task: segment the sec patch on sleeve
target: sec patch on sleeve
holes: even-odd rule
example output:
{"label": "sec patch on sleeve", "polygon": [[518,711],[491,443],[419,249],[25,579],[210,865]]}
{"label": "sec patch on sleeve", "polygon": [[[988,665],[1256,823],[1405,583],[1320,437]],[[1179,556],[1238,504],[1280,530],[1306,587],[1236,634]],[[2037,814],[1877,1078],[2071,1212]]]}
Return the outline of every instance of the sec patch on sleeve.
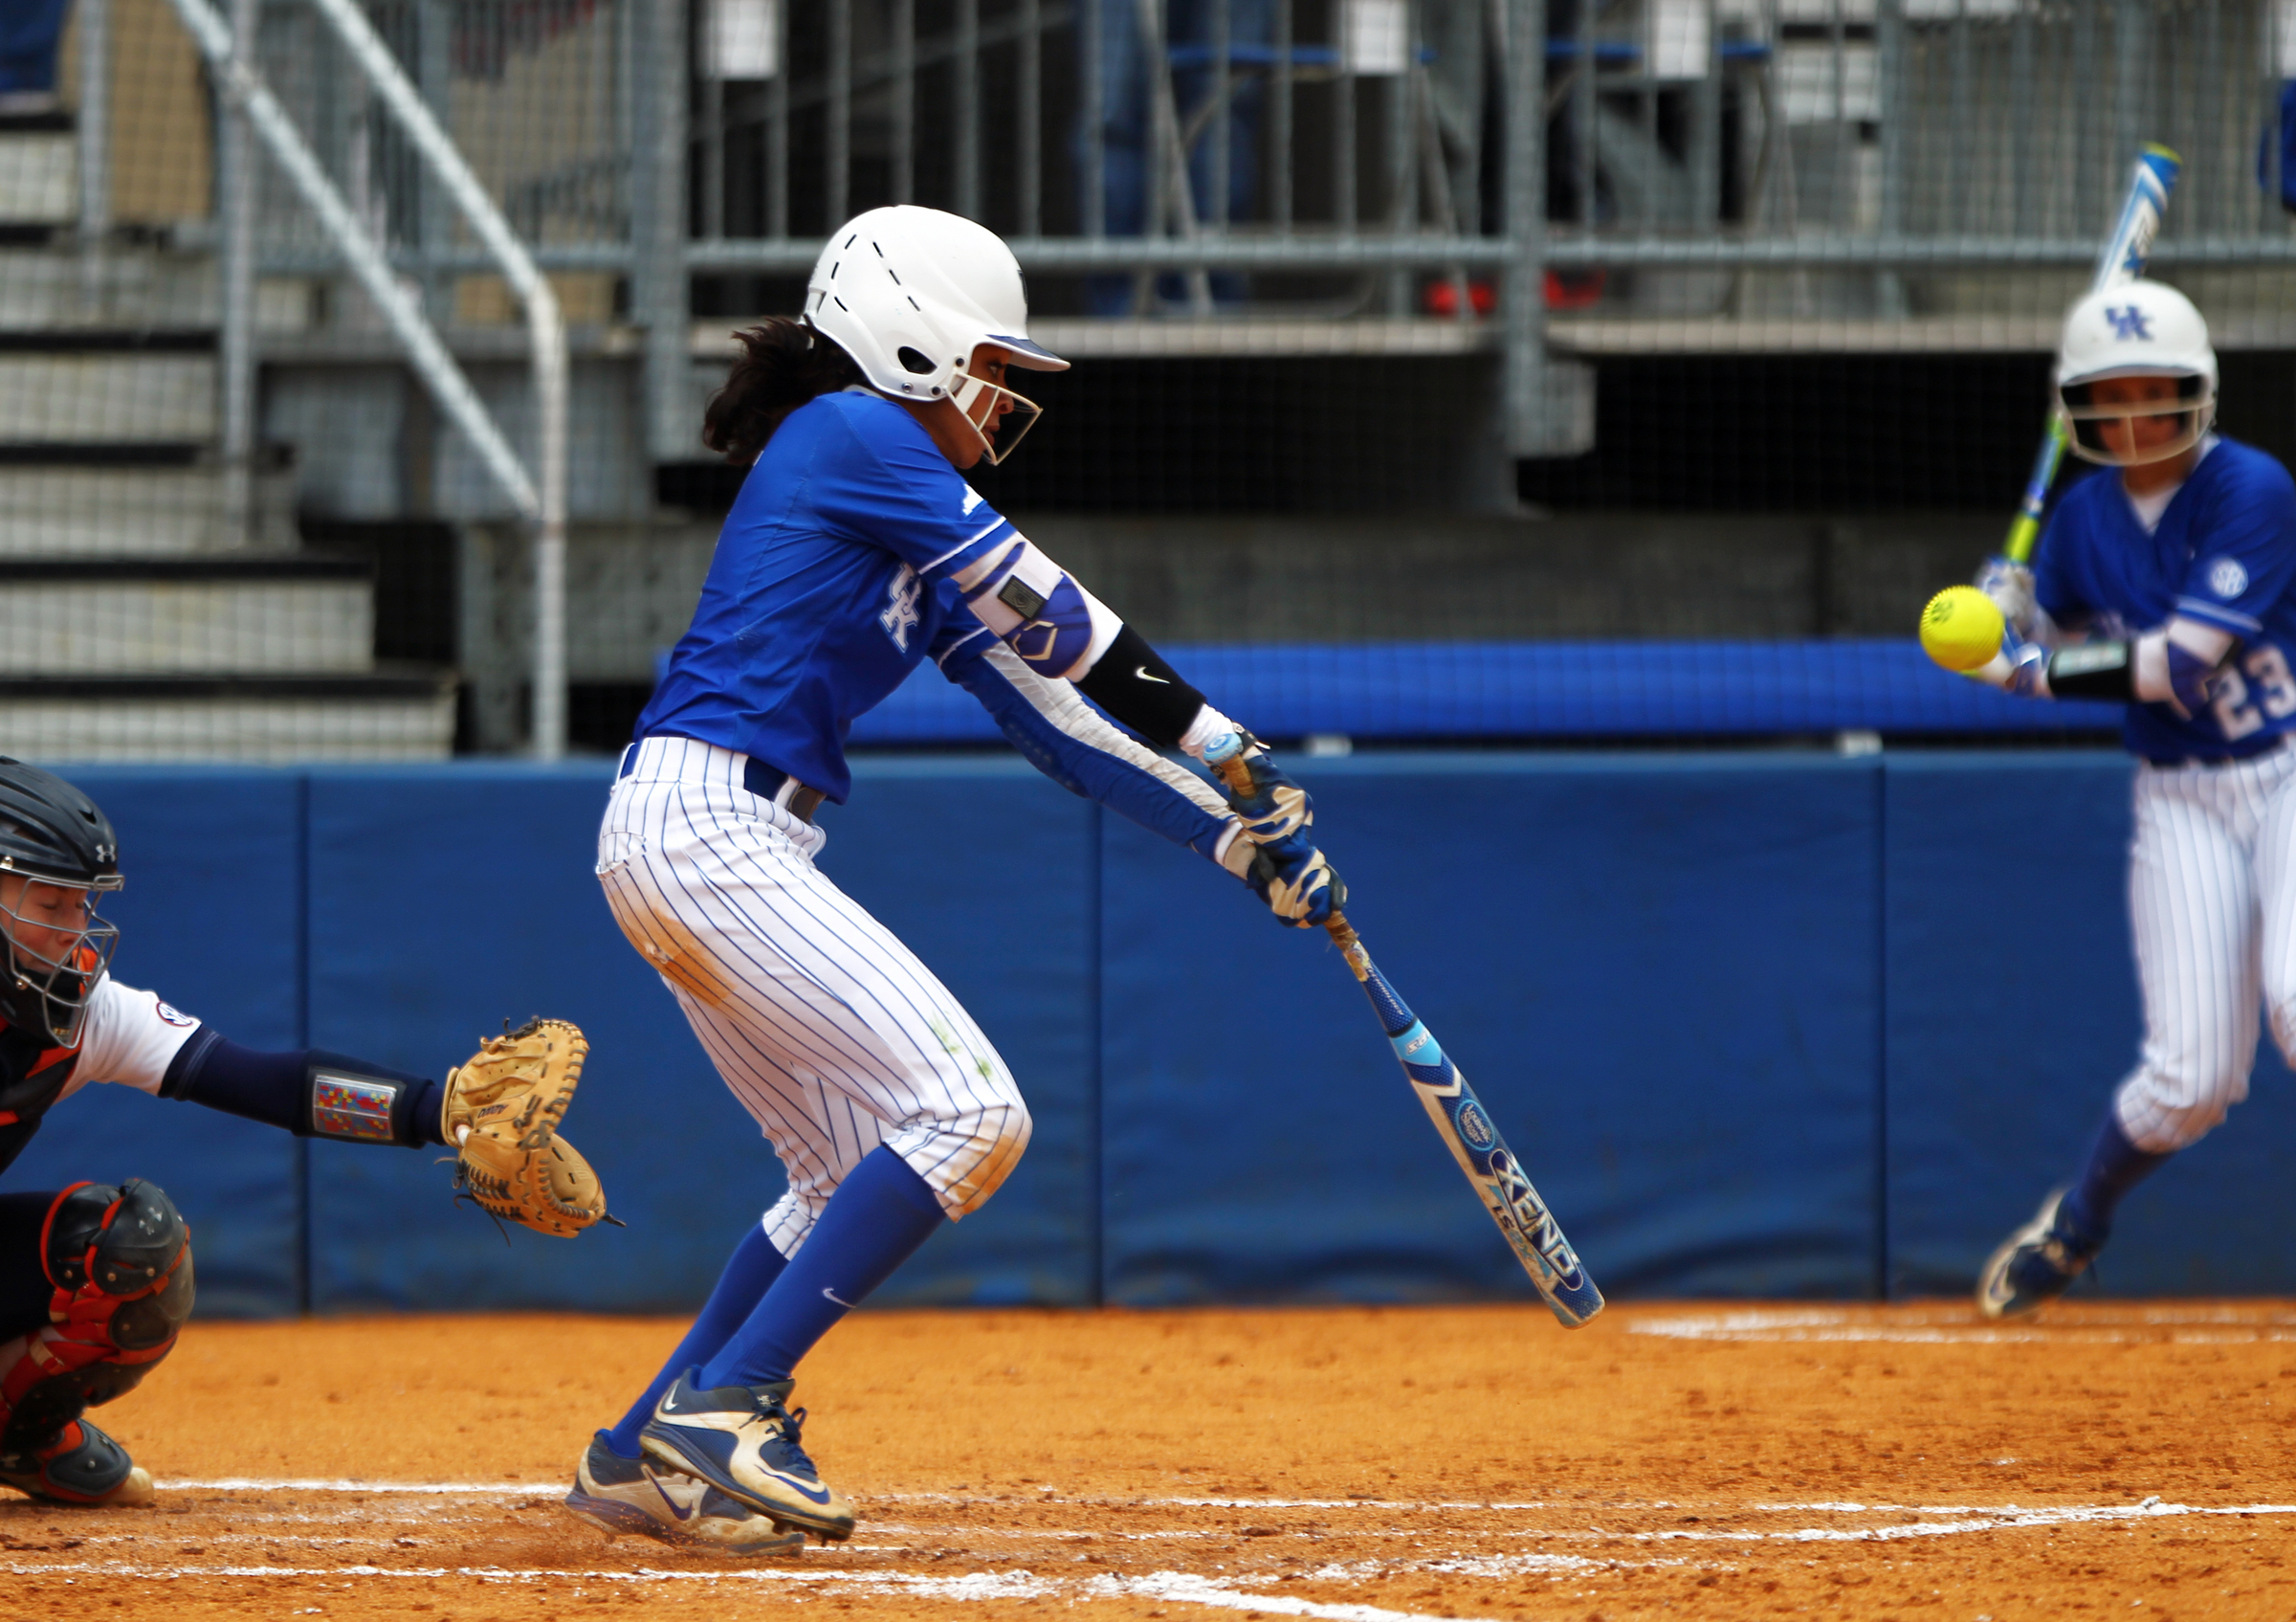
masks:
{"label": "sec patch on sleeve", "polygon": [[188,1029],[196,1027],[199,1021],[184,1013],[163,1000],[158,1000],[154,1004],[155,1012],[166,1024],[180,1028]]}
{"label": "sec patch on sleeve", "polygon": [[2240,596],[2247,589],[2249,579],[2248,571],[2238,560],[2227,557],[2218,559],[2210,566],[2206,577],[2209,589],[2220,599],[2229,601]]}

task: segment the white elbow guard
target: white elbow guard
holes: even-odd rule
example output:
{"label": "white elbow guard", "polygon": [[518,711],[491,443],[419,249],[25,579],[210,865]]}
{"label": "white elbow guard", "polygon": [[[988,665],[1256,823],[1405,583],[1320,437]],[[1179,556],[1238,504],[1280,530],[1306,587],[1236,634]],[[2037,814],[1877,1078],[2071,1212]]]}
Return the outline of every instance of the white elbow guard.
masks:
{"label": "white elbow guard", "polygon": [[1041,677],[1075,680],[1087,673],[1122,628],[1122,621],[1026,538],[1016,537],[1014,543],[976,562],[954,578],[974,614]]}

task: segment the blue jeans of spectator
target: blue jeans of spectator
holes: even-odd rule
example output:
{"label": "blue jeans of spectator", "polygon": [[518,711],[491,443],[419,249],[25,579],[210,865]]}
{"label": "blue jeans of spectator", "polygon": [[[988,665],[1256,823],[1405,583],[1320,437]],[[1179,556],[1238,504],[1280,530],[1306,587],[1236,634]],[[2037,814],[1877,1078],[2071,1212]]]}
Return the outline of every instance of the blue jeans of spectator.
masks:
{"label": "blue jeans of spectator", "polygon": [[[1139,26],[1137,0],[1083,0],[1099,11],[1099,62],[1080,62],[1080,72],[1097,75],[1101,92],[1105,228],[1112,236],[1139,236],[1145,229],[1155,131],[1150,97],[1152,65]],[[1228,0],[1230,91],[1227,112],[1228,177],[1225,219],[1247,218],[1256,202],[1259,166],[1258,134],[1271,27],[1271,0]],[[1208,59],[1216,0],[1165,0],[1165,44],[1180,60],[1173,70],[1174,96],[1181,130],[1215,92],[1215,78]],[[1213,203],[1213,127],[1207,124],[1189,156],[1190,194],[1200,221],[1223,213]],[[1087,280],[1087,306],[1094,316],[1133,314],[1134,278],[1102,274]],[[1222,272],[1210,277],[1213,298],[1223,302],[1240,302],[1247,293],[1243,275]],[[1175,300],[1185,296],[1182,277],[1168,273],[1156,283],[1159,297]],[[1088,131],[1080,127],[1076,144],[1080,174],[1091,162]]]}
{"label": "blue jeans of spectator", "polygon": [[2258,185],[2269,191],[2272,185],[2273,148],[2277,144],[2280,173],[2278,200],[2285,211],[2296,212],[2296,79],[2283,79],[2278,91],[2276,122],[2267,125],[2259,143],[2257,172]]}
{"label": "blue jeans of spectator", "polygon": [[0,0],[0,93],[54,91],[55,81],[57,54],[69,0]]}

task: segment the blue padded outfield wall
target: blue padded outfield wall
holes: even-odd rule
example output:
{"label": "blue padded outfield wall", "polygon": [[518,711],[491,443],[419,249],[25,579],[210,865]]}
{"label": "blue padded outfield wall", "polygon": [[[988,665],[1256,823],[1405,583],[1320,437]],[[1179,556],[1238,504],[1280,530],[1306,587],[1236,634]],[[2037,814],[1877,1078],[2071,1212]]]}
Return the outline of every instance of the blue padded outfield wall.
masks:
{"label": "blue padded outfield wall", "polygon": [[[1356,896],[1350,910],[1382,966],[1468,1072],[1611,1295],[1848,1298],[1961,1292],[1987,1249],[2067,1172],[2134,1050],[2138,1019],[2122,898],[2130,767],[2117,753],[1398,754],[1292,760]],[[60,1106],[6,1186],[151,1177],[188,1211],[209,1315],[423,1308],[690,1309],[739,1233],[782,1189],[772,1156],[610,920],[590,872],[608,762],[503,766],[276,771],[89,767],[73,772],[114,814],[128,876],[117,968],[251,1045],[331,1047],[436,1075],[503,1021],[543,1011],[580,1018],[595,1044],[567,1134],[595,1161],[628,1227],[565,1242],[512,1232],[452,1201],[439,1154],[310,1143],[189,1106],[97,1086]],[[1340,961],[1320,934],[1286,934],[1225,875],[1068,794],[1011,757],[864,758],[850,806],[827,811],[824,866],[950,982],[1009,1060],[1036,1112],[1035,1144],[985,1210],[934,1240],[879,1300],[897,1302],[1181,1303],[1525,1298],[1529,1288],[1428,1128]],[[2275,1166],[2296,1136],[2296,1088],[2267,1049],[2249,1103],[2130,1199],[2105,1280],[2116,1293],[2296,1292],[2296,1228]]]}

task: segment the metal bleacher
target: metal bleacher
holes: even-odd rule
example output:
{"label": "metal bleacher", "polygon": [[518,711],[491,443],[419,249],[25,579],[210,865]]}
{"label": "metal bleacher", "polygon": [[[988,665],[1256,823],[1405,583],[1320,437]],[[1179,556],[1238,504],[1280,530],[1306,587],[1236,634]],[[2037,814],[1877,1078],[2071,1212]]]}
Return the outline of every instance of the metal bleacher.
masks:
{"label": "metal bleacher", "polygon": [[379,671],[374,660],[374,567],[366,559],[301,548],[295,524],[293,462],[281,450],[259,461],[236,488],[220,455],[215,256],[151,233],[85,229],[77,119],[60,111],[0,119],[0,736],[11,753],[51,758],[410,759],[443,756],[453,735],[453,683],[443,671]]}

